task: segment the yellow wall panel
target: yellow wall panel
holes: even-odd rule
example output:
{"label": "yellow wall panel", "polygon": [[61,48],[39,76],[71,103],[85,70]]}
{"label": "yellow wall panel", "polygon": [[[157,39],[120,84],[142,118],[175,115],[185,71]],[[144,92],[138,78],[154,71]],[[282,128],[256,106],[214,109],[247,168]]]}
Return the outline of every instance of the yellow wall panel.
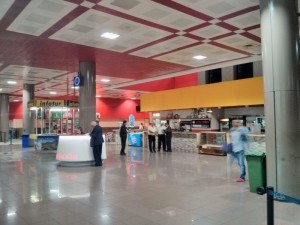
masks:
{"label": "yellow wall panel", "polygon": [[189,87],[144,94],[141,94],[141,111],[155,111],[175,109],[200,108],[203,107],[228,107],[233,106],[256,105],[264,104],[263,78],[261,77],[239,80],[223,82],[212,84],[202,85]]}

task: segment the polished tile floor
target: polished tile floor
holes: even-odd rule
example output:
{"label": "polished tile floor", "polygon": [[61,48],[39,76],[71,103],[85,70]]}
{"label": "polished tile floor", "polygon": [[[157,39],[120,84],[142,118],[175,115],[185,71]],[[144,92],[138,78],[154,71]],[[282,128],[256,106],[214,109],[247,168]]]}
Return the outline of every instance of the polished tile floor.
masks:
{"label": "polished tile floor", "polygon": [[[211,156],[188,153],[163,153],[149,154],[148,151],[143,152],[137,148],[127,148],[128,154],[125,158],[118,155],[119,146],[107,145],[108,157],[103,168],[95,167],[67,168],[57,167],[54,154],[37,153],[32,149],[21,150],[20,145],[0,146],[0,225],[12,224],[49,225],[189,225],[259,225],[266,224],[265,196],[259,196],[249,192],[248,183],[234,183],[235,178],[239,175],[236,165],[228,169],[226,157]],[[276,225],[300,225],[300,206],[284,203],[276,203]]]}

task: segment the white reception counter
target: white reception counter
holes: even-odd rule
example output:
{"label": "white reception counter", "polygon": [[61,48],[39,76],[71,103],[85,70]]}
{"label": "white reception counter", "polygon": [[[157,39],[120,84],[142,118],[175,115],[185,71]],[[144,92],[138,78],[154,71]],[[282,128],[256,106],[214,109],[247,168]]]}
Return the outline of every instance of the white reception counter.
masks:
{"label": "white reception counter", "polygon": [[[57,151],[56,155],[56,159],[58,162],[60,166],[79,166],[92,165],[94,164],[94,160],[92,148],[90,146],[90,136],[88,135],[75,135],[71,136],[60,136],[59,139]],[[102,146],[102,159],[106,159],[107,158],[106,151],[106,143],[104,142]],[[103,135],[104,141],[105,139],[105,135]]]}

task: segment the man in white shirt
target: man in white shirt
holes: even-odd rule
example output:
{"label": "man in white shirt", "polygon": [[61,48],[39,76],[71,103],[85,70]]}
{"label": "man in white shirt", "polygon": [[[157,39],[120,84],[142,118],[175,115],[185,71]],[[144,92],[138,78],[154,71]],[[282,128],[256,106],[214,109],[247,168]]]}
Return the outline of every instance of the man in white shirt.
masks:
{"label": "man in white shirt", "polygon": [[149,145],[149,149],[151,153],[155,153],[156,152],[155,149],[155,136],[157,132],[155,125],[153,122],[151,122],[148,127],[148,137]]}
{"label": "man in white shirt", "polygon": [[139,130],[143,130],[144,128],[144,126],[142,122],[139,126]]}
{"label": "man in white shirt", "polygon": [[166,152],[166,143],[165,132],[166,128],[164,124],[162,123],[161,123],[157,130],[158,130],[158,151],[162,150],[161,149],[161,144],[164,152],[165,150]]}

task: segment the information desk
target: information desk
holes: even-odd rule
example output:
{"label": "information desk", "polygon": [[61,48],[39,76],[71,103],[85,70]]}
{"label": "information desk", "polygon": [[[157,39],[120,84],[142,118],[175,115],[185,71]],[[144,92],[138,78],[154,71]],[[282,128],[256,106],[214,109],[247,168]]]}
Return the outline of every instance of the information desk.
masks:
{"label": "information desk", "polygon": [[[90,136],[88,135],[74,135],[72,136],[60,136],[57,149],[56,160],[59,161],[59,165],[62,166],[81,166],[92,165],[94,164],[94,160],[92,148],[90,146]],[[102,159],[106,159],[107,158],[106,153],[106,145],[107,144],[103,143],[102,148]],[[103,135],[104,141],[105,139],[105,135]]]}

